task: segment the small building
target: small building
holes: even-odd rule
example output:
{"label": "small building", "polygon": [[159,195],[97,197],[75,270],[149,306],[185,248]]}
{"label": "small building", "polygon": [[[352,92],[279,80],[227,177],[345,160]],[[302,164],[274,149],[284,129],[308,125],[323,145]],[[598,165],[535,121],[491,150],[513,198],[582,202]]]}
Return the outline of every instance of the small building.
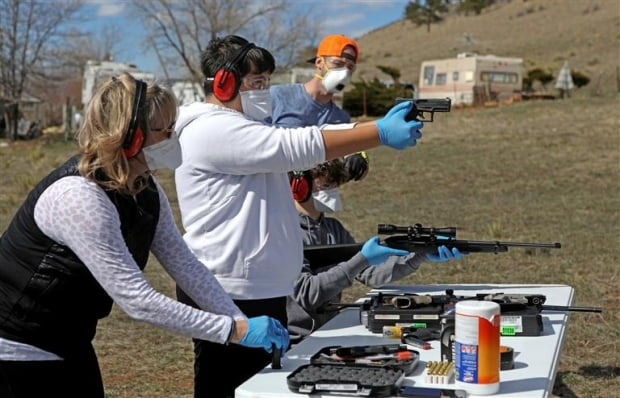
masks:
{"label": "small building", "polygon": [[471,105],[512,96],[516,92],[521,92],[524,70],[522,58],[499,57],[494,55],[480,55],[473,53],[461,53],[455,58],[436,60],[422,61],[417,95],[421,98],[450,98],[453,105]]}
{"label": "small building", "polygon": [[179,80],[172,83],[171,88],[176,97],[179,105],[183,105],[204,100],[204,92],[202,87],[197,83],[183,80]]}
{"label": "small building", "polygon": [[103,81],[111,77],[116,76],[124,72],[130,73],[134,78],[143,80],[147,82],[153,82],[156,76],[152,73],[140,71],[135,65],[124,63],[108,61],[100,61],[88,60],[85,66],[82,87],[82,104],[84,108],[91,99],[92,95],[99,84]]}

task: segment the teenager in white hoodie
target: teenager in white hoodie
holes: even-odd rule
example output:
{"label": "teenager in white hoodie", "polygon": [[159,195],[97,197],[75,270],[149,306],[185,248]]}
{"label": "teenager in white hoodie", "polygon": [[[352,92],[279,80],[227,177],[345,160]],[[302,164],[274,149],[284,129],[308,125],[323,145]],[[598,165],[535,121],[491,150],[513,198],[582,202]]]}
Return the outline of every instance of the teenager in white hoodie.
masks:
{"label": "teenager in white hoodie", "polygon": [[[236,35],[211,40],[201,56],[206,101],[181,107],[175,128],[182,147],[183,163],[176,171],[176,186],[187,244],[204,265],[209,268],[238,306],[248,317],[267,315],[286,325],[286,297],[293,293],[293,284],[299,275],[303,262],[303,242],[287,174],[288,170],[307,170],[325,161],[383,145],[398,149],[414,146],[421,135],[422,122],[404,121],[411,104],[402,103],[395,106],[383,119],[334,131],[316,126],[292,129],[270,126],[262,122],[270,113],[269,81],[275,66],[273,55]],[[233,345],[222,346],[195,339],[195,397],[233,397],[235,387],[264,367],[270,360],[269,354],[263,350]],[[365,252],[372,259],[407,253],[381,246],[377,243]],[[178,291],[180,300],[192,304],[182,291]]]}

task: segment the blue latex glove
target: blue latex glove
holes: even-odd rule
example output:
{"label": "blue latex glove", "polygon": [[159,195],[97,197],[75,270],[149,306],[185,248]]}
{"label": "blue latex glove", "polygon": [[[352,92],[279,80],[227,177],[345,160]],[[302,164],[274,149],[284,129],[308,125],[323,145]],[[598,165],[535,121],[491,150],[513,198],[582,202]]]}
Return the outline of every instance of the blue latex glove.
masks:
{"label": "blue latex glove", "polygon": [[422,134],[419,130],[423,127],[423,123],[418,121],[413,120],[408,122],[404,118],[411,109],[413,105],[411,101],[405,101],[399,103],[392,107],[384,117],[376,122],[378,130],[381,145],[389,146],[395,149],[403,150],[407,147],[415,146],[417,142],[416,140],[421,138]]}
{"label": "blue latex glove", "polygon": [[361,250],[361,254],[367,259],[368,263],[372,266],[380,264],[386,261],[389,256],[402,256],[410,254],[408,251],[390,248],[379,244],[379,236],[374,237],[369,239],[363,246]]}
{"label": "blue latex glove", "polygon": [[273,318],[266,316],[259,316],[248,319],[248,328],[246,333],[242,339],[237,343],[243,346],[257,348],[262,348],[271,353],[273,344],[283,352],[289,347],[290,338],[287,329],[283,327],[279,321]]}
{"label": "blue latex glove", "polygon": [[438,247],[438,254],[427,253],[426,256],[427,259],[432,262],[444,262],[452,260],[459,260],[468,253],[462,253],[455,247],[452,248],[452,250],[448,249],[446,246],[442,245]]}

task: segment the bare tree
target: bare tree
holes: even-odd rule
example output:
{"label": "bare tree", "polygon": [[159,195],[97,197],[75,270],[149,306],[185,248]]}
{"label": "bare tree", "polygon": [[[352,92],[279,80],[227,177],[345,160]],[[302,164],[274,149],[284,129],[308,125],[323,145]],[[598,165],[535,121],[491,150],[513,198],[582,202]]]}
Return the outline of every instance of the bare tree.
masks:
{"label": "bare tree", "polygon": [[82,0],[0,0],[0,56],[0,99],[7,103],[9,111],[10,135],[13,139],[17,139],[17,119],[19,115],[19,104],[23,95],[34,80],[45,77],[45,72],[51,64],[53,49],[57,48],[65,33],[64,29],[79,12]]}
{"label": "bare tree", "polygon": [[82,77],[85,64],[87,60],[107,61],[111,61],[118,57],[125,50],[119,46],[122,42],[121,29],[113,24],[109,24],[104,26],[97,34],[90,32],[86,33],[82,32],[78,32],[67,40],[62,52],[61,57],[65,61],[65,65],[72,68],[71,69]]}
{"label": "bare tree", "polygon": [[[148,33],[146,45],[155,50],[166,77],[187,77],[198,83],[202,81],[199,59],[209,40],[229,34],[238,34],[270,50],[276,58],[279,65],[287,65],[294,62],[299,50],[316,43],[320,26],[307,15],[314,15],[310,12],[294,13],[288,0],[156,0],[149,1],[134,0],[132,4],[137,18],[143,22]],[[177,76],[170,76],[172,70]]]}

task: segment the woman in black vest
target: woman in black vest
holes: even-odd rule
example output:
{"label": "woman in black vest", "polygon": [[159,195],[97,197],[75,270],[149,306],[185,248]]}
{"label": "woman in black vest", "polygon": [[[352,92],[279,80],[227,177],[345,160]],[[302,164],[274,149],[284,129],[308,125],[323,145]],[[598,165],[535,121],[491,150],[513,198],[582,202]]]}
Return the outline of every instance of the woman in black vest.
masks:
{"label": "woman in black vest", "polygon": [[[209,270],[200,263],[186,246],[177,228],[165,193],[151,174],[153,170],[165,168],[174,169],[181,163],[180,147],[173,129],[177,108],[174,94],[154,84],[148,85],[125,73],[102,84],[89,102],[83,126],[78,134],[79,153],[46,177],[31,191],[0,240],[0,397],[105,397],[96,355],[91,344],[98,320],[108,315],[114,301],[132,318],[187,336],[224,344],[232,343],[271,350],[272,344],[283,348],[288,345],[288,334],[279,322],[269,317],[247,318],[226,294]],[[165,269],[201,309],[189,307],[154,290],[142,274],[151,251]]]}

